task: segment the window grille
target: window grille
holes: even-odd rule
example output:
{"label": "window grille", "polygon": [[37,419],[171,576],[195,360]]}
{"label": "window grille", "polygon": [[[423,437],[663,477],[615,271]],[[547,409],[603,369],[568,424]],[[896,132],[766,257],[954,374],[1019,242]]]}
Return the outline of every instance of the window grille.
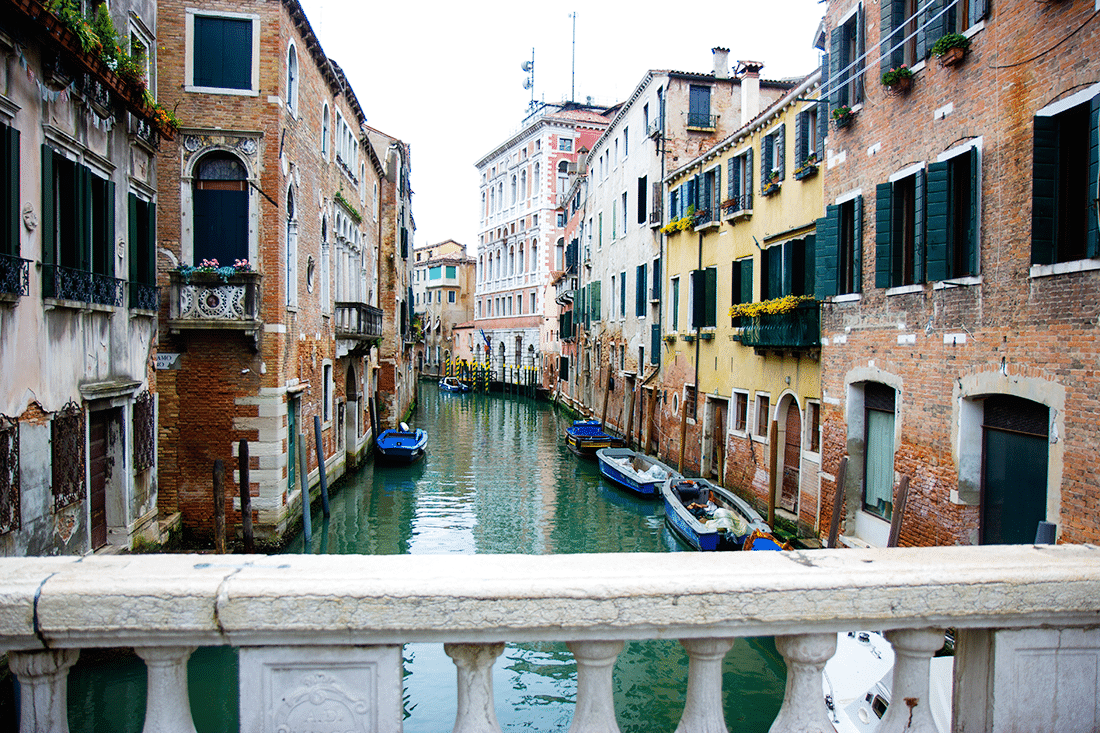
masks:
{"label": "window grille", "polygon": [[55,512],[81,500],[85,493],[85,418],[83,409],[76,402],[71,401],[55,415],[51,425],[52,449],[51,453],[54,507]]}
{"label": "window grille", "polygon": [[0,535],[21,528],[20,495],[19,438],[18,422],[5,416],[0,416]]}
{"label": "window grille", "polygon": [[144,391],[135,398],[133,409],[133,452],[134,470],[142,471],[153,467],[155,462],[156,434],[154,399],[149,391]]}

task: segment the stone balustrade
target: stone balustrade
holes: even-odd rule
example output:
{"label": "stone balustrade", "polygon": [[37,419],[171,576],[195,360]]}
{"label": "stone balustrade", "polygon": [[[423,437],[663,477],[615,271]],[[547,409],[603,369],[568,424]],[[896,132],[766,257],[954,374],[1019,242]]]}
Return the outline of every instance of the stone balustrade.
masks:
{"label": "stone balustrade", "polygon": [[893,704],[878,731],[931,730],[927,710],[929,661],[948,627],[956,629],[954,716],[958,731],[1013,730],[1095,731],[1100,713],[1100,548],[1088,545],[952,547],[882,550],[826,550],[779,553],[680,553],[637,555],[238,556],[182,555],[0,559],[0,644],[21,684],[21,731],[65,731],[66,673],[82,648],[132,646],[147,664],[149,679],[145,730],[193,732],[184,669],[191,651],[204,644],[239,647],[242,731],[298,730],[296,721],[310,720],[314,730],[327,715],[351,716],[342,729],[396,731],[401,729],[401,645],[408,642],[440,643],[456,664],[459,706],[455,730],[472,733],[498,731],[489,670],[506,642],[565,641],[578,662],[577,701],[571,732],[617,732],[611,692],[615,659],[627,639],[679,638],[690,658],[686,703],[677,733],[722,733],[721,660],[736,637],[774,635],[788,670],[784,702],[771,731],[831,731],[822,693],[822,668],[836,648],[836,631],[882,629],[896,648]]}

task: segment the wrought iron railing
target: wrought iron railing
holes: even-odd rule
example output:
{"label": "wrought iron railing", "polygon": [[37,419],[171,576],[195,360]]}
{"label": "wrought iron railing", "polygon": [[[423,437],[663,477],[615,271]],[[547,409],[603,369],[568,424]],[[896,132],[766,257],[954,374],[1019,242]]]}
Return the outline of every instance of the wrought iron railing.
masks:
{"label": "wrought iron railing", "polygon": [[364,339],[380,338],[382,334],[383,313],[381,309],[359,302],[339,302],[334,303],[335,311],[335,328],[337,337],[343,338]]}
{"label": "wrought iron railing", "polygon": [[0,293],[21,296],[27,295],[29,291],[29,268],[31,261],[14,256],[0,254]]}
{"label": "wrought iron railing", "polygon": [[21,528],[20,498],[21,494],[20,473],[19,423],[14,419],[0,414],[0,535]]}
{"label": "wrought iron railing", "polygon": [[719,219],[718,208],[709,208],[696,209],[694,216],[694,227],[702,227],[719,223]]}
{"label": "wrought iron railing", "polygon": [[82,407],[71,400],[55,414],[51,422],[51,439],[52,493],[55,512],[80,500],[85,496],[85,415]]}
{"label": "wrought iron railing", "polygon": [[723,202],[723,215],[726,217],[731,217],[741,213],[751,212],[753,205],[753,197],[751,193],[746,193],[739,196],[734,197]]}
{"label": "wrought iron railing", "polygon": [[254,331],[259,322],[260,284],[261,274],[254,272],[239,272],[224,278],[216,273],[192,273],[188,275],[175,271],[170,272],[169,315],[170,327],[174,329],[219,328],[241,328]]}
{"label": "wrought iron railing", "polygon": [[133,282],[128,283],[129,293],[129,308],[134,309],[151,311],[155,311],[159,309],[159,294],[160,290],[157,286]]}
{"label": "wrought iron railing", "polygon": [[705,113],[693,112],[689,112],[687,118],[687,126],[690,128],[696,128],[715,129],[718,116]]}
{"label": "wrought iron railing", "polygon": [[155,463],[156,447],[156,427],[154,397],[147,389],[135,398],[133,405],[133,450],[134,470],[141,471],[153,467]]}
{"label": "wrought iron railing", "polygon": [[820,324],[819,307],[817,303],[809,303],[798,306],[795,310],[780,314],[768,314],[752,317],[742,317],[741,343],[746,346],[760,348],[808,349],[820,347]]}
{"label": "wrought iron railing", "polygon": [[122,307],[124,303],[125,281],[114,277],[72,268],[48,264],[43,266],[43,293],[44,297],[109,306]]}

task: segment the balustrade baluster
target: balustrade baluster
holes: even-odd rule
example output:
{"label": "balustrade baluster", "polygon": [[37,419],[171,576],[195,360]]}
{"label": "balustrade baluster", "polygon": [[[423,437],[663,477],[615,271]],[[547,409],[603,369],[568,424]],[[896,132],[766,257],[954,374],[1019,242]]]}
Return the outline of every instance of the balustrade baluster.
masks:
{"label": "balustrade baluster", "polygon": [[139,647],[134,650],[145,662],[147,669],[147,696],[146,711],[143,733],[195,733],[188,692],[187,663],[190,656],[194,651],[195,647]]}
{"label": "balustrade baluster", "polygon": [[723,659],[734,643],[734,639],[703,638],[679,640],[689,654],[689,672],[685,708],[675,733],[729,733],[725,723],[722,696],[722,667]]}
{"label": "balustrade baluster", "polygon": [[834,729],[829,719],[825,705],[822,682],[822,671],[826,663],[836,651],[837,638],[835,633],[777,636],[775,640],[777,650],[783,655],[787,666],[787,678],[783,701],[780,711],[770,729],[770,733],[832,733]]}
{"label": "balustrade baluster", "polygon": [[500,733],[501,729],[495,713],[491,673],[493,662],[504,650],[504,643],[480,644],[444,643],[444,651],[455,663],[457,670],[457,712],[454,733]]}
{"label": "balustrade baluster", "polygon": [[8,658],[9,669],[15,674],[20,684],[20,733],[36,733],[41,730],[53,733],[68,733],[67,708],[67,676],[69,668],[78,660],[79,649],[59,649],[35,651],[11,651]]}
{"label": "balustrade baluster", "polygon": [[578,641],[566,643],[577,664],[577,683],[576,706],[569,733],[618,733],[613,697],[613,668],[617,657],[624,647],[624,641]]}
{"label": "balustrade baluster", "polygon": [[879,724],[878,733],[938,733],[930,706],[930,662],[932,655],[944,645],[944,629],[904,629],[885,632],[885,636],[893,646],[895,658],[890,706]]}

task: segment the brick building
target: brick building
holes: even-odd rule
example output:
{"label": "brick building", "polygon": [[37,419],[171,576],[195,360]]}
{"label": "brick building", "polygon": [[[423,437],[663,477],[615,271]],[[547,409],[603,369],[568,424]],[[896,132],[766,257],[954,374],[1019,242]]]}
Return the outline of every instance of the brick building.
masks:
{"label": "brick building", "polygon": [[[50,12],[40,3],[6,3],[0,13],[0,467],[0,556],[84,554],[110,546],[127,549],[140,541],[159,541],[157,514],[155,333],[157,301],[153,268],[158,177],[155,155],[162,129],[142,92],[157,93],[155,70],[157,12],[154,3],[122,0],[81,13],[80,3]],[[87,52],[74,30],[77,26],[98,36],[105,49]],[[124,60],[129,75],[114,72]]]}
{"label": "brick building", "polygon": [[[828,60],[825,92],[838,123],[828,132],[824,218],[818,222],[817,285],[822,307],[823,494],[833,494],[841,455],[849,456],[841,537],[851,545],[884,545],[901,477],[911,480],[900,540],[903,545],[1031,543],[1040,522],[1054,523],[1060,542],[1097,542],[1100,476],[1094,456],[1100,410],[1096,364],[1100,362],[1100,250],[1097,243],[1097,113],[1100,95],[1095,57],[1100,48],[1094,3],[997,3],[980,0],[919,4],[893,0],[876,5],[831,1],[826,18]],[[960,33],[966,57],[952,65],[932,52],[945,33]],[[910,90],[887,89],[879,77],[903,64],[914,72]]]}
{"label": "brick building", "polygon": [[[212,531],[211,466],[219,457],[226,463],[227,523],[231,537],[240,520],[236,469],[239,440],[249,441],[252,504],[257,535],[277,542],[300,512],[302,472],[311,486],[319,484],[313,418],[320,417],[325,470],[331,482],[371,444],[367,401],[381,386],[372,366],[378,364],[385,294],[380,278],[385,269],[389,225],[393,223],[390,153],[379,155],[364,133],[365,114],[339,66],[326,57],[297,0],[187,3],[166,0],[160,3],[160,78],[163,100],[185,122],[177,145],[160,152],[163,192],[159,216],[158,281],[166,297],[160,321],[161,380],[160,441],[161,513],[180,511],[188,531],[208,538]],[[303,434],[309,448],[304,466],[297,453]]]}

